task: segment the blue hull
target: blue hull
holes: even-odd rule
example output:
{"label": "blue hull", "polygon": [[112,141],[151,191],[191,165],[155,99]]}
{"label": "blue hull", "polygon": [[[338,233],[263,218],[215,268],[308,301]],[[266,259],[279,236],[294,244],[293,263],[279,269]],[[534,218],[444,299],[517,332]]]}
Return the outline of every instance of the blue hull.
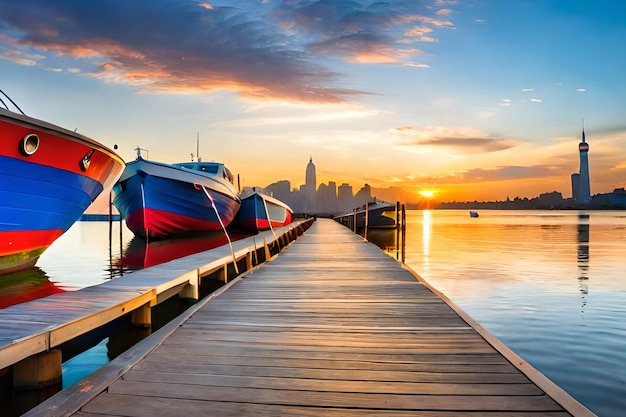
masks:
{"label": "blue hull", "polygon": [[44,165],[34,164],[0,156],[0,231],[50,230],[60,230],[64,232],[78,220],[89,205],[103,191],[103,186],[97,181],[85,176]]}

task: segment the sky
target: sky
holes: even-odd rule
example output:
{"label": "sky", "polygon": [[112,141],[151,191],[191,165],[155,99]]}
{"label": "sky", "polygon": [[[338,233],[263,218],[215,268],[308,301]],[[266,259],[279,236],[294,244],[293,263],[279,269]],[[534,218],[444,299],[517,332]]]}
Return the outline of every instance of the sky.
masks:
{"label": "sky", "polygon": [[589,145],[589,165],[592,195],[626,186],[626,2],[619,0],[409,0],[402,1],[332,0],[130,0],[0,0],[0,89],[10,96],[26,114],[79,132],[117,150],[126,161],[135,160],[137,146],[146,149],[143,157],[168,163],[187,161],[193,156],[225,163],[239,177],[242,186],[265,186],[280,180],[289,180],[293,189],[304,183],[306,165],[312,157],[319,183],[350,183],[355,190],[367,183],[373,188],[399,187],[418,196],[432,193],[438,201],[501,200],[555,191],[571,197],[571,174],[579,171],[578,145],[583,125]]}

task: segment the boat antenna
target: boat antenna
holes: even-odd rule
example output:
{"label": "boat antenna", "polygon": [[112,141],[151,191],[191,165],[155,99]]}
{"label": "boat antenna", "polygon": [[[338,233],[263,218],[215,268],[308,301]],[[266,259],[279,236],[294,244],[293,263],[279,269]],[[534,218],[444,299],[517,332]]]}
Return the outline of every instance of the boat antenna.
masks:
{"label": "boat antenna", "polygon": [[141,157],[141,151],[145,151],[147,156],[146,156],[149,160],[149,151],[148,149],[140,148],[138,145],[137,148],[135,148],[137,155],[137,159],[140,159]]}
{"label": "boat antenna", "polygon": [[199,155],[199,132],[197,132],[197,149],[196,154],[198,163],[199,162],[201,162],[201,157]]}

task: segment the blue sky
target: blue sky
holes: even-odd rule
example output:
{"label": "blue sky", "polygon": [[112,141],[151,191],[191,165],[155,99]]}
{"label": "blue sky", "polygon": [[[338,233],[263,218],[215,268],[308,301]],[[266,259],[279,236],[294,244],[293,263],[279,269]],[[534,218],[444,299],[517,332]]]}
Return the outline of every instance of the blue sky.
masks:
{"label": "blue sky", "polygon": [[172,163],[191,159],[199,135],[202,159],[223,161],[240,176],[244,186],[264,186],[283,178],[296,187],[303,183],[306,164],[312,156],[319,181],[350,182],[356,189],[366,183],[377,188],[400,187],[413,192],[434,191],[440,200],[503,199],[557,190],[570,197],[570,174],[578,171],[578,146],[583,120],[588,141],[592,194],[608,192],[625,185],[626,161],[626,2],[616,0],[582,1],[548,0],[477,0],[377,1],[332,0],[134,1],[0,0],[0,86],[27,114],[80,132],[117,149],[123,159],[134,160],[136,146],[149,149],[148,158]]}

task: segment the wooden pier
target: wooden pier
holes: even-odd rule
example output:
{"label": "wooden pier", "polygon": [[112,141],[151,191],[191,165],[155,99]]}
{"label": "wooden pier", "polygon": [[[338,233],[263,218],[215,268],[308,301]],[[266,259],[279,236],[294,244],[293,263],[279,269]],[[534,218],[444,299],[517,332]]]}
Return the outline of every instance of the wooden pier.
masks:
{"label": "wooden pier", "polygon": [[28,416],[187,416],[397,416],[593,416],[591,412],[525,362],[407,268],[333,220],[320,219],[273,260],[243,274],[213,295],[200,301],[182,315],[79,383],[62,391],[24,415]]}
{"label": "wooden pier", "polygon": [[[276,255],[307,228],[314,219],[297,221],[287,226],[264,232],[211,250],[198,253],[127,274],[121,277],[75,291],[66,292],[0,309],[0,390],[15,388],[29,390],[57,385],[61,380],[62,364],[61,349],[69,343],[77,344],[77,338],[82,340],[95,332],[101,333],[114,324],[118,327],[123,321],[132,334],[125,330],[109,336],[109,342],[114,338],[122,348],[132,345],[136,339],[141,339],[152,332],[152,308],[174,297],[197,300],[210,291],[206,289],[209,280],[226,283],[240,273],[247,271]],[[0,404],[6,395],[1,391]],[[13,383],[7,384],[7,379],[11,379]]]}

